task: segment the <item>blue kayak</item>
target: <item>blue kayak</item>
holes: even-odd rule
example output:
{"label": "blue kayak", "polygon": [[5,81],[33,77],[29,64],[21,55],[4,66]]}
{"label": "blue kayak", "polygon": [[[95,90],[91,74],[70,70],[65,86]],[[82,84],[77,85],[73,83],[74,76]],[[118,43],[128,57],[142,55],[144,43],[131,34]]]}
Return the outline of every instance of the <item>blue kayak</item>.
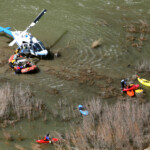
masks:
{"label": "blue kayak", "polygon": [[83,105],[78,105],[78,108],[81,114],[84,115],[88,115],[88,111],[84,109],[86,108],[83,107]]}

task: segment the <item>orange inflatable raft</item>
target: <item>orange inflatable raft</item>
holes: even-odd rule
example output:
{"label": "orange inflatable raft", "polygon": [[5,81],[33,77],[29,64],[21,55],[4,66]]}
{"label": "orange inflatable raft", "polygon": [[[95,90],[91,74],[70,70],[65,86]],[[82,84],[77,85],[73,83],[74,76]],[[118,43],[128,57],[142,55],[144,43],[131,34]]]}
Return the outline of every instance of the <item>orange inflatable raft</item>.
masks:
{"label": "orange inflatable raft", "polygon": [[[27,73],[37,71],[38,67],[35,65],[34,65],[29,61],[25,58],[24,59],[21,55],[22,59],[18,60],[19,63],[23,63],[27,65],[24,65],[27,67],[25,67],[21,65],[20,66],[18,65],[14,65],[13,69],[14,69],[16,73]],[[9,58],[8,62],[11,63],[14,58],[14,55],[13,55]]]}

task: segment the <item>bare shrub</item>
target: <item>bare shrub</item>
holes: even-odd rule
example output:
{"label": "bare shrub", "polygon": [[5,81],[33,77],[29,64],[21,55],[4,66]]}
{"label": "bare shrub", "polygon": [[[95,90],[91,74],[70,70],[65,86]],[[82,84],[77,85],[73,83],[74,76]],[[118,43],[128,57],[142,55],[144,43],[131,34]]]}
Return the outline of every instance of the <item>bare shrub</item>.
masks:
{"label": "bare shrub", "polygon": [[137,71],[140,72],[150,72],[150,60],[143,59],[142,61],[138,62],[137,66],[136,67]]}
{"label": "bare shrub", "polygon": [[15,147],[17,150],[27,150],[21,146],[22,145],[16,144]]}
{"label": "bare shrub", "polygon": [[50,112],[52,114],[53,118],[58,118],[62,121],[69,121],[74,118],[75,118],[80,115],[79,111],[77,110],[77,106],[75,109],[73,106],[69,106],[66,100],[67,99],[60,99],[55,105],[56,108],[55,109],[51,109]]}
{"label": "bare shrub", "polygon": [[29,119],[31,119],[35,117],[39,114],[42,113],[43,109],[46,109],[42,106],[44,106],[40,100],[34,98],[29,88],[23,89],[20,84],[20,86],[16,86],[15,88],[11,88],[10,84],[5,84],[4,86],[0,88],[0,121],[3,122],[3,120],[14,120],[19,119],[22,117],[26,117]]}
{"label": "bare shrub", "polygon": [[17,140],[22,141],[25,139],[19,132],[17,135],[17,137],[18,135]]}
{"label": "bare shrub", "polygon": [[8,132],[4,130],[3,129],[3,134],[4,138],[8,141],[14,141],[14,140],[11,134]]}
{"label": "bare shrub", "polygon": [[[74,110],[73,106],[71,106],[61,111],[61,120],[64,121],[68,121],[74,118],[75,118],[76,114],[76,112]],[[79,113],[78,114],[79,116]]]}
{"label": "bare shrub", "polygon": [[31,148],[32,146],[32,150],[42,150],[41,145],[33,143],[32,144]]}
{"label": "bare shrub", "polygon": [[105,149],[110,150],[133,150],[137,149],[141,150],[142,149],[144,144],[148,144],[150,141],[150,103],[142,104],[137,103],[139,102],[125,101],[117,102],[116,104],[112,105],[108,105],[107,103],[103,104],[100,100],[94,100],[94,99],[88,103],[87,108],[89,110],[89,114],[88,116],[84,116],[82,121],[78,128],[74,129],[73,128],[71,132],[67,132],[65,136],[65,140],[63,141],[63,145],[59,145],[58,147],[64,148],[69,150],[73,148],[76,149],[82,150],[97,149],[101,150]]}

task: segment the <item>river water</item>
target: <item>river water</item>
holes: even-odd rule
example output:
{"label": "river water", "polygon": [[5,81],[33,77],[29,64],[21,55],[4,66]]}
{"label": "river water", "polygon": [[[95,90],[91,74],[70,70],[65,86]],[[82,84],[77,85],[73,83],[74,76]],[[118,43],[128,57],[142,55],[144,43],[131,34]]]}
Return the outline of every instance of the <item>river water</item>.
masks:
{"label": "river water", "polygon": [[[58,113],[56,105],[61,101],[65,102],[67,106],[71,106],[75,107],[80,103],[84,103],[94,97],[99,97],[99,88],[96,86],[89,86],[89,84],[80,84],[85,79],[79,80],[74,77],[81,77],[79,72],[91,71],[91,69],[101,75],[113,78],[118,89],[120,88],[120,79],[123,77],[128,77],[136,73],[135,67],[141,59],[149,59],[150,55],[149,55],[149,34],[140,32],[136,33],[126,31],[129,30],[134,26],[141,28],[142,24],[150,24],[150,1],[148,0],[56,0],[32,0],[28,1],[24,0],[6,0],[1,2],[0,7],[0,19],[1,21],[0,26],[5,27],[10,26],[14,30],[24,30],[35,18],[43,9],[47,9],[47,13],[42,17],[36,26],[30,29],[31,34],[43,42],[45,46],[52,46],[51,51],[54,52],[61,51],[62,57],[51,60],[40,60],[37,64],[40,69],[40,72],[36,74],[24,75],[15,75],[9,68],[7,61],[17,46],[8,47],[8,43],[12,40],[1,33],[0,40],[1,62],[6,62],[1,66],[0,74],[1,84],[8,82],[15,86],[19,84],[23,86],[29,86],[33,93],[47,105],[48,110],[52,110]],[[31,143],[34,143],[38,136],[44,136],[45,133],[55,131],[62,132],[69,127],[69,122],[61,121],[58,119],[51,119],[51,116],[48,116],[47,124],[40,119],[35,121],[30,121],[23,120],[14,126],[4,129],[8,131],[15,137],[16,133],[20,133],[25,137],[25,141],[6,142],[1,132],[0,144],[0,149],[15,150],[15,144],[18,144],[30,150]],[[132,36],[138,39],[143,36],[147,41],[142,41],[142,45],[135,47],[131,44],[140,43],[140,40],[131,41],[127,38]],[[102,39],[102,45],[96,49],[91,49],[91,43],[100,38]],[[60,36],[61,38],[54,46],[54,44]],[[105,86],[102,80],[100,82],[101,86]],[[100,83],[96,79],[95,83]],[[64,32],[65,34],[61,37]]]}

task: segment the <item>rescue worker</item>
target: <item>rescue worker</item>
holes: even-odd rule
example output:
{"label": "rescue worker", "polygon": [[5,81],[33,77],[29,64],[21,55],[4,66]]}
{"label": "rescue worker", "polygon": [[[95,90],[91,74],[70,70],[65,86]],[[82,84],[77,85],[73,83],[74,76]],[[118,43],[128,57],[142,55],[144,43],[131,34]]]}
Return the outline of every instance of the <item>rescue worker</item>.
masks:
{"label": "rescue worker", "polygon": [[21,50],[19,46],[15,51],[14,53],[16,54],[19,53],[20,49]]}
{"label": "rescue worker", "polygon": [[10,67],[13,68],[14,68],[14,64],[15,60],[12,60],[9,64]]}
{"label": "rescue worker", "polygon": [[127,79],[123,79],[122,81],[121,79],[121,89],[125,88],[126,86],[127,88]]}
{"label": "rescue worker", "polygon": [[[19,57],[21,57],[20,53],[16,53],[15,55],[14,53],[14,56],[12,60],[9,64],[10,67],[13,68],[14,68],[15,65],[18,65],[18,62],[17,61]],[[17,51],[16,50],[16,52],[17,52]]]}
{"label": "rescue worker", "polygon": [[14,69],[16,74],[20,74],[21,73],[21,69],[25,68],[24,67],[23,65],[19,64],[16,66],[14,66]]}
{"label": "rescue worker", "polygon": [[20,53],[16,53],[13,58],[14,61],[15,59],[15,63],[19,57],[21,57]]}
{"label": "rescue worker", "polygon": [[49,135],[49,132],[44,138],[45,141],[49,141],[49,143],[52,143],[51,139]]}
{"label": "rescue worker", "polygon": [[49,141],[50,140],[49,133],[44,137],[45,142],[46,141]]}

